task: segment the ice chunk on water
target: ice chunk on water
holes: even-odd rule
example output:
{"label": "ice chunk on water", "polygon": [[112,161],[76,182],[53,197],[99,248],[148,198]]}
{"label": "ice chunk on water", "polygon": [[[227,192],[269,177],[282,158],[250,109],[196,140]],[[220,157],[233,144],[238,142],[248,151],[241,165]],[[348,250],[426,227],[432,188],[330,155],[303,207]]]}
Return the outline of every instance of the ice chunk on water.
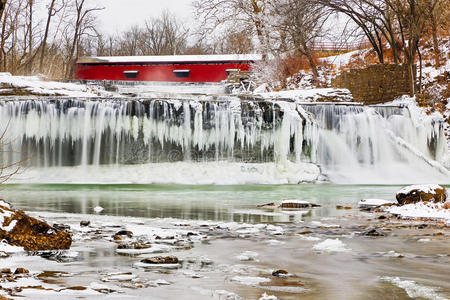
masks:
{"label": "ice chunk on water", "polygon": [[241,255],[236,256],[237,259],[241,261],[258,261],[257,258],[260,255],[256,252],[250,251],[246,251],[240,254]]}
{"label": "ice chunk on water", "polygon": [[338,239],[326,239],[326,240],[313,246],[313,250],[324,252],[347,252],[351,250],[352,249],[347,248],[347,247],[343,242]]}
{"label": "ice chunk on water", "polygon": [[249,285],[251,286],[258,285],[261,283],[270,282],[270,279],[261,277],[242,276],[234,276],[231,280],[239,283],[245,285]]}

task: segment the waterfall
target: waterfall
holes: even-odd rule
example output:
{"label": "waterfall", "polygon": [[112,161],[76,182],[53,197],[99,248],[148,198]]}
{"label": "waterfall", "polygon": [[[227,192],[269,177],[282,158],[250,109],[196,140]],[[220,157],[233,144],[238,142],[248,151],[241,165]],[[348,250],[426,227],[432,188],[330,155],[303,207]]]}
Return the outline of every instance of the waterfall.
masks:
{"label": "waterfall", "polygon": [[[295,165],[297,171],[312,164],[320,166],[323,173],[333,182],[363,183],[367,181],[410,181],[448,178],[448,170],[441,165],[448,154],[442,123],[433,119],[418,122],[407,108],[395,107],[367,107],[358,105],[322,104],[301,104],[285,101],[248,101],[230,97],[212,100],[194,99],[138,99],[134,100],[114,99],[75,99],[54,97],[43,100],[23,99],[11,99],[0,102],[0,132],[5,132],[0,159],[3,164],[23,160],[27,166],[44,174],[46,170],[88,169],[93,172],[107,168],[146,168],[150,172],[162,164],[167,168],[184,164],[193,170],[204,164],[213,163],[223,166],[239,164],[241,170],[256,165],[272,164],[272,171]],[[303,180],[291,180],[296,183]]]}

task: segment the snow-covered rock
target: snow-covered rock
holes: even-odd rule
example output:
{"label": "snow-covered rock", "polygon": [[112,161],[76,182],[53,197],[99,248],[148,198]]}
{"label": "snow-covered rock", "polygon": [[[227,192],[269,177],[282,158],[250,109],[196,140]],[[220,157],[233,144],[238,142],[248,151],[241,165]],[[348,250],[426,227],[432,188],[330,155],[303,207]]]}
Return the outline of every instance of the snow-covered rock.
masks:
{"label": "snow-covered rock", "polygon": [[280,208],[283,209],[297,209],[306,208],[317,207],[320,205],[309,203],[311,202],[294,199],[291,199],[289,200],[283,200],[280,205]]}
{"label": "snow-covered rock", "polygon": [[413,185],[402,188],[396,195],[396,198],[400,205],[420,202],[425,201],[441,202],[445,202],[447,198],[446,190],[443,186],[435,184],[426,184],[422,185]]}

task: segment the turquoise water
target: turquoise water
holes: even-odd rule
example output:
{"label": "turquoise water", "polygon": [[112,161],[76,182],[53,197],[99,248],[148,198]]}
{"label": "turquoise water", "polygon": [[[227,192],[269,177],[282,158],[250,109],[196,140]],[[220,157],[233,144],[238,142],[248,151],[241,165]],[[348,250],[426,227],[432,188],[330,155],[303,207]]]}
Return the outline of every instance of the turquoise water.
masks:
{"label": "turquoise water", "polygon": [[274,217],[252,214],[252,210],[258,205],[289,199],[296,199],[308,201],[322,205],[322,207],[314,210],[314,214],[323,217],[338,215],[342,212],[336,210],[335,206],[339,204],[356,207],[358,201],[364,198],[394,199],[396,193],[402,186],[370,185],[334,185],[330,184],[312,185],[286,185],[194,186],[172,185],[5,185],[0,193],[0,197],[27,211],[38,211],[61,212],[89,214],[95,206],[100,206],[104,208],[102,214],[118,216],[146,217],[151,218],[172,218],[206,220],[229,220],[249,222],[272,221],[284,221]]}

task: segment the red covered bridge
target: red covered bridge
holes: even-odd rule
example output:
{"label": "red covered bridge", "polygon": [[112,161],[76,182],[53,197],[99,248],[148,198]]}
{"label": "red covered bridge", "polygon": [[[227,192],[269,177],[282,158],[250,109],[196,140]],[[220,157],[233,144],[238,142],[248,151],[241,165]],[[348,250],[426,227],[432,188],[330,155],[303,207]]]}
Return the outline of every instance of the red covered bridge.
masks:
{"label": "red covered bridge", "polygon": [[230,71],[249,71],[251,63],[261,60],[261,55],[253,54],[242,54],[240,55],[189,55],[167,56],[128,56],[106,57],[91,57],[79,59],[76,64],[76,79],[85,80],[146,81],[185,82],[219,82],[226,79]]}

